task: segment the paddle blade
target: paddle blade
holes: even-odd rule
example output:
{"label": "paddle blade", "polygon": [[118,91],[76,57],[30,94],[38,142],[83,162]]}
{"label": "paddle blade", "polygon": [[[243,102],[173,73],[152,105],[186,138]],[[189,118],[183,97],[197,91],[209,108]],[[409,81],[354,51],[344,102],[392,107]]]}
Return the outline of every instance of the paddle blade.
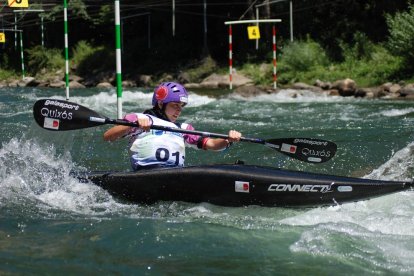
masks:
{"label": "paddle blade", "polygon": [[327,161],[331,159],[335,154],[338,146],[334,143],[329,141],[310,138],[281,138],[279,139],[271,139],[265,141],[265,145],[270,147],[282,153],[291,157],[305,162],[312,163],[322,163]]}
{"label": "paddle blade", "polygon": [[105,124],[107,118],[98,114],[94,111],[75,103],[62,100],[52,99],[37,100],[33,107],[33,114],[35,120],[39,126],[45,129],[55,131],[61,131],[87,128]]}

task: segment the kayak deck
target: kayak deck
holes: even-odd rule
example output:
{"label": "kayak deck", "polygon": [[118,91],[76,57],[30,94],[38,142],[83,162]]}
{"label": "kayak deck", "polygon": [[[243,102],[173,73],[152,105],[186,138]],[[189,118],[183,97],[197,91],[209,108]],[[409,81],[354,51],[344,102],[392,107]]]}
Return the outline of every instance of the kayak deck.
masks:
{"label": "kayak deck", "polygon": [[181,201],[195,203],[207,202],[212,204],[224,206],[242,206],[255,205],[273,207],[277,206],[284,207],[291,207],[333,205],[367,199],[410,189],[414,186],[413,181],[386,181],[336,176],[285,170],[259,166],[245,165],[208,165],[204,166],[194,166],[179,168],[165,168],[132,172],[96,172],[77,177],[83,181],[90,181],[106,190],[116,197],[132,202],[150,204],[160,201]]}

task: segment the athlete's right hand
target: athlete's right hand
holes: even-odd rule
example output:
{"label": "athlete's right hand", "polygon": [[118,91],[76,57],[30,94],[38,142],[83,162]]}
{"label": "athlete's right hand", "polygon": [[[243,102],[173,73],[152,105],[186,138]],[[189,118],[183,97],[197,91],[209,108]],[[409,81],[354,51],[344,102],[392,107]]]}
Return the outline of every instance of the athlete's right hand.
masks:
{"label": "athlete's right hand", "polygon": [[138,118],[137,122],[140,128],[147,132],[149,132],[150,128],[152,124],[152,122],[149,117],[144,115],[145,116],[138,116]]}

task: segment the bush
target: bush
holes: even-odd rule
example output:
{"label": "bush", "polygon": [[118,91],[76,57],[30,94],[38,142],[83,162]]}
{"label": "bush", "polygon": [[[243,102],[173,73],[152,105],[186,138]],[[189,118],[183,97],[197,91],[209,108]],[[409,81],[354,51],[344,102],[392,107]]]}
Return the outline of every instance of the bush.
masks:
{"label": "bush", "polygon": [[190,69],[186,71],[189,75],[191,81],[195,82],[200,81],[204,78],[208,76],[210,74],[216,72],[217,68],[216,62],[209,56],[202,60],[201,64],[199,64],[199,66]]}
{"label": "bush", "polygon": [[399,55],[405,59],[409,63],[414,61],[414,51],[413,53],[414,45],[414,6],[410,4],[408,11],[404,12],[397,13],[393,16],[389,14],[386,15],[386,20],[389,30],[390,34],[387,45],[392,53]]}
{"label": "bush", "polygon": [[[101,72],[114,71],[115,65],[115,56],[114,52],[107,49],[103,47],[98,47],[91,50],[86,54],[80,54],[80,56],[75,59],[79,62],[77,66],[77,73],[81,76],[92,76],[96,74]],[[82,47],[84,46],[79,46]]]}
{"label": "bush", "polygon": [[20,77],[16,74],[16,72],[9,70],[0,69],[0,80],[17,79]]}
{"label": "bush", "polygon": [[86,59],[90,56],[93,55],[94,52],[102,49],[102,47],[95,48],[90,45],[87,41],[79,41],[75,46],[73,50],[73,58],[71,59],[71,63],[75,65],[76,68],[79,64],[80,64]]}
{"label": "bush", "polygon": [[281,61],[283,62],[283,66],[287,67],[291,71],[298,71],[303,72],[311,70],[312,67],[317,66],[324,66],[329,64],[329,61],[325,52],[323,48],[317,43],[308,38],[306,41],[296,41],[289,44],[282,50],[282,56]]}
{"label": "bush", "polygon": [[347,44],[342,41],[339,41],[340,46],[345,63],[349,63],[350,64],[356,61],[363,60],[367,60],[371,59],[371,56],[374,50],[374,45],[365,34],[360,32],[356,32],[353,36],[354,44]]}
{"label": "bush", "polygon": [[28,53],[28,72],[36,73],[43,69],[51,70],[55,70],[64,68],[65,62],[60,50],[56,49],[47,49],[39,45],[25,51]]}

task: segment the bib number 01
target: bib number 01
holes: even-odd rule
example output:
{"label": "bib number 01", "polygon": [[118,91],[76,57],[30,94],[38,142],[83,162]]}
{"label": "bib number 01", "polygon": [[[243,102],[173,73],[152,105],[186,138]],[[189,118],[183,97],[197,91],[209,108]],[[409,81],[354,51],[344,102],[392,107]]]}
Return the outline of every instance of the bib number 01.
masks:
{"label": "bib number 01", "polygon": [[[169,160],[170,159],[170,153],[168,149],[164,148],[158,148],[156,151],[156,158],[158,161],[165,162]],[[179,152],[175,152],[171,154],[171,156],[175,157],[175,165],[178,166],[179,164],[179,160],[180,156]]]}

